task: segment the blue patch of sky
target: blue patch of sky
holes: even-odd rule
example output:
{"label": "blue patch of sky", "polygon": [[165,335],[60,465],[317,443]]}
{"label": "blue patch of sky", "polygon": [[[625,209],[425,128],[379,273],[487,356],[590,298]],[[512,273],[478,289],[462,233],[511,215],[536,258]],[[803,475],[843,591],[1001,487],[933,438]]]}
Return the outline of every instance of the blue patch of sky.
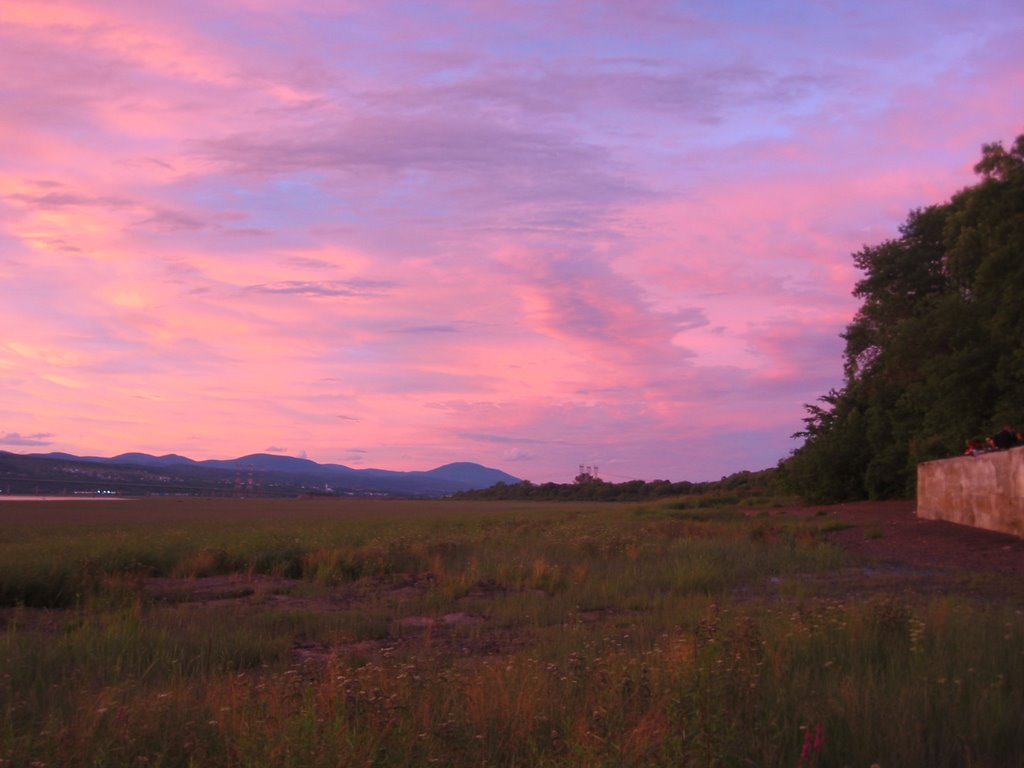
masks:
{"label": "blue patch of sky", "polygon": [[274,232],[288,232],[292,236],[329,221],[334,226],[358,225],[362,220],[354,199],[349,206],[338,192],[326,193],[318,173],[299,172],[241,187],[237,183],[238,177],[231,175],[208,175],[199,184],[199,189],[192,194],[192,202],[213,213],[243,211],[247,216],[246,220],[231,222],[232,227],[264,229]]}
{"label": "blue patch of sky", "polygon": [[401,217],[409,216],[409,210],[414,210],[416,219],[440,219],[453,213],[452,206],[458,204],[447,199],[447,195],[438,187],[435,175],[416,169],[405,169],[387,187],[381,190],[376,202],[384,210],[396,213]]}

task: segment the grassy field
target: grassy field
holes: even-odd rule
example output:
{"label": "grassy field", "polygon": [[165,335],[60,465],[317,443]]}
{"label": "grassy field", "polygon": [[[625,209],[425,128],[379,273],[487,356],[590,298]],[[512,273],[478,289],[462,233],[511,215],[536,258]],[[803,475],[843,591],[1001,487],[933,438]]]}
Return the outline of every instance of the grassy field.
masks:
{"label": "grassy field", "polygon": [[87,503],[6,503],[0,510],[0,766],[792,766],[1004,766],[1024,764],[1024,617],[1013,603],[947,593],[916,597],[896,589],[836,589],[857,566],[826,539],[844,524],[834,517],[789,518],[784,510],[702,506],[692,498],[648,504],[168,499]]}

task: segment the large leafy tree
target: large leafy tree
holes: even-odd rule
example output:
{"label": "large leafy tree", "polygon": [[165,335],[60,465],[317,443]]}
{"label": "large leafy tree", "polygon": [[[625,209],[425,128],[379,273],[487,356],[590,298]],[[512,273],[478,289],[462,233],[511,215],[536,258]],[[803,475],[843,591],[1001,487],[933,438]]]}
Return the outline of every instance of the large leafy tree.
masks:
{"label": "large leafy tree", "polygon": [[791,488],[810,500],[827,501],[912,495],[918,462],[960,453],[966,438],[994,431],[1004,423],[1020,424],[1024,413],[1024,138],[1022,134],[1008,151],[999,143],[985,145],[976,170],[980,181],[956,194],[949,202],[911,212],[895,239],[862,249],[852,257],[863,275],[853,292],[863,303],[844,333],[844,387],[831,391],[808,408],[802,444],[782,465],[782,473]]}

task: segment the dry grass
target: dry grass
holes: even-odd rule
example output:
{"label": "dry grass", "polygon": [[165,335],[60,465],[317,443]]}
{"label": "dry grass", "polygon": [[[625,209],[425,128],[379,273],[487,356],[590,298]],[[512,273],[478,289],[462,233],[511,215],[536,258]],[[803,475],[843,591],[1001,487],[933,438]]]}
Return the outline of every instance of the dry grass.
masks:
{"label": "dry grass", "polygon": [[732,766],[1008,765],[1023,763],[1024,622],[1016,605],[952,595],[920,600],[892,590],[838,597],[828,585],[845,560],[822,536],[827,520],[741,515],[734,510],[591,504],[168,501],[88,505],[95,518],[67,504],[30,523],[8,509],[0,526],[0,595],[7,605],[0,616],[0,765],[209,766]]}

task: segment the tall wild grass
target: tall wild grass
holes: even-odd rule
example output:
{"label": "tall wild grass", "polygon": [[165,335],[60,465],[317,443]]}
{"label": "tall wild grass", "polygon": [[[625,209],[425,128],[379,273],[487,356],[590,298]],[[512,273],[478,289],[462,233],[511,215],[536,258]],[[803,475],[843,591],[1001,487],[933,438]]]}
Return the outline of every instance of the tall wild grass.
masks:
{"label": "tall wild grass", "polygon": [[[671,502],[644,506],[447,503],[124,502],[92,519],[2,520],[0,563],[0,766],[802,766],[988,766],[1024,764],[1024,623],[1018,606],[952,593],[917,599],[897,592],[838,595],[828,584],[854,566],[826,542],[822,520],[743,514],[734,508],[692,509]],[[197,601],[188,594],[218,579],[228,586]],[[182,592],[153,590],[173,579]]]}

